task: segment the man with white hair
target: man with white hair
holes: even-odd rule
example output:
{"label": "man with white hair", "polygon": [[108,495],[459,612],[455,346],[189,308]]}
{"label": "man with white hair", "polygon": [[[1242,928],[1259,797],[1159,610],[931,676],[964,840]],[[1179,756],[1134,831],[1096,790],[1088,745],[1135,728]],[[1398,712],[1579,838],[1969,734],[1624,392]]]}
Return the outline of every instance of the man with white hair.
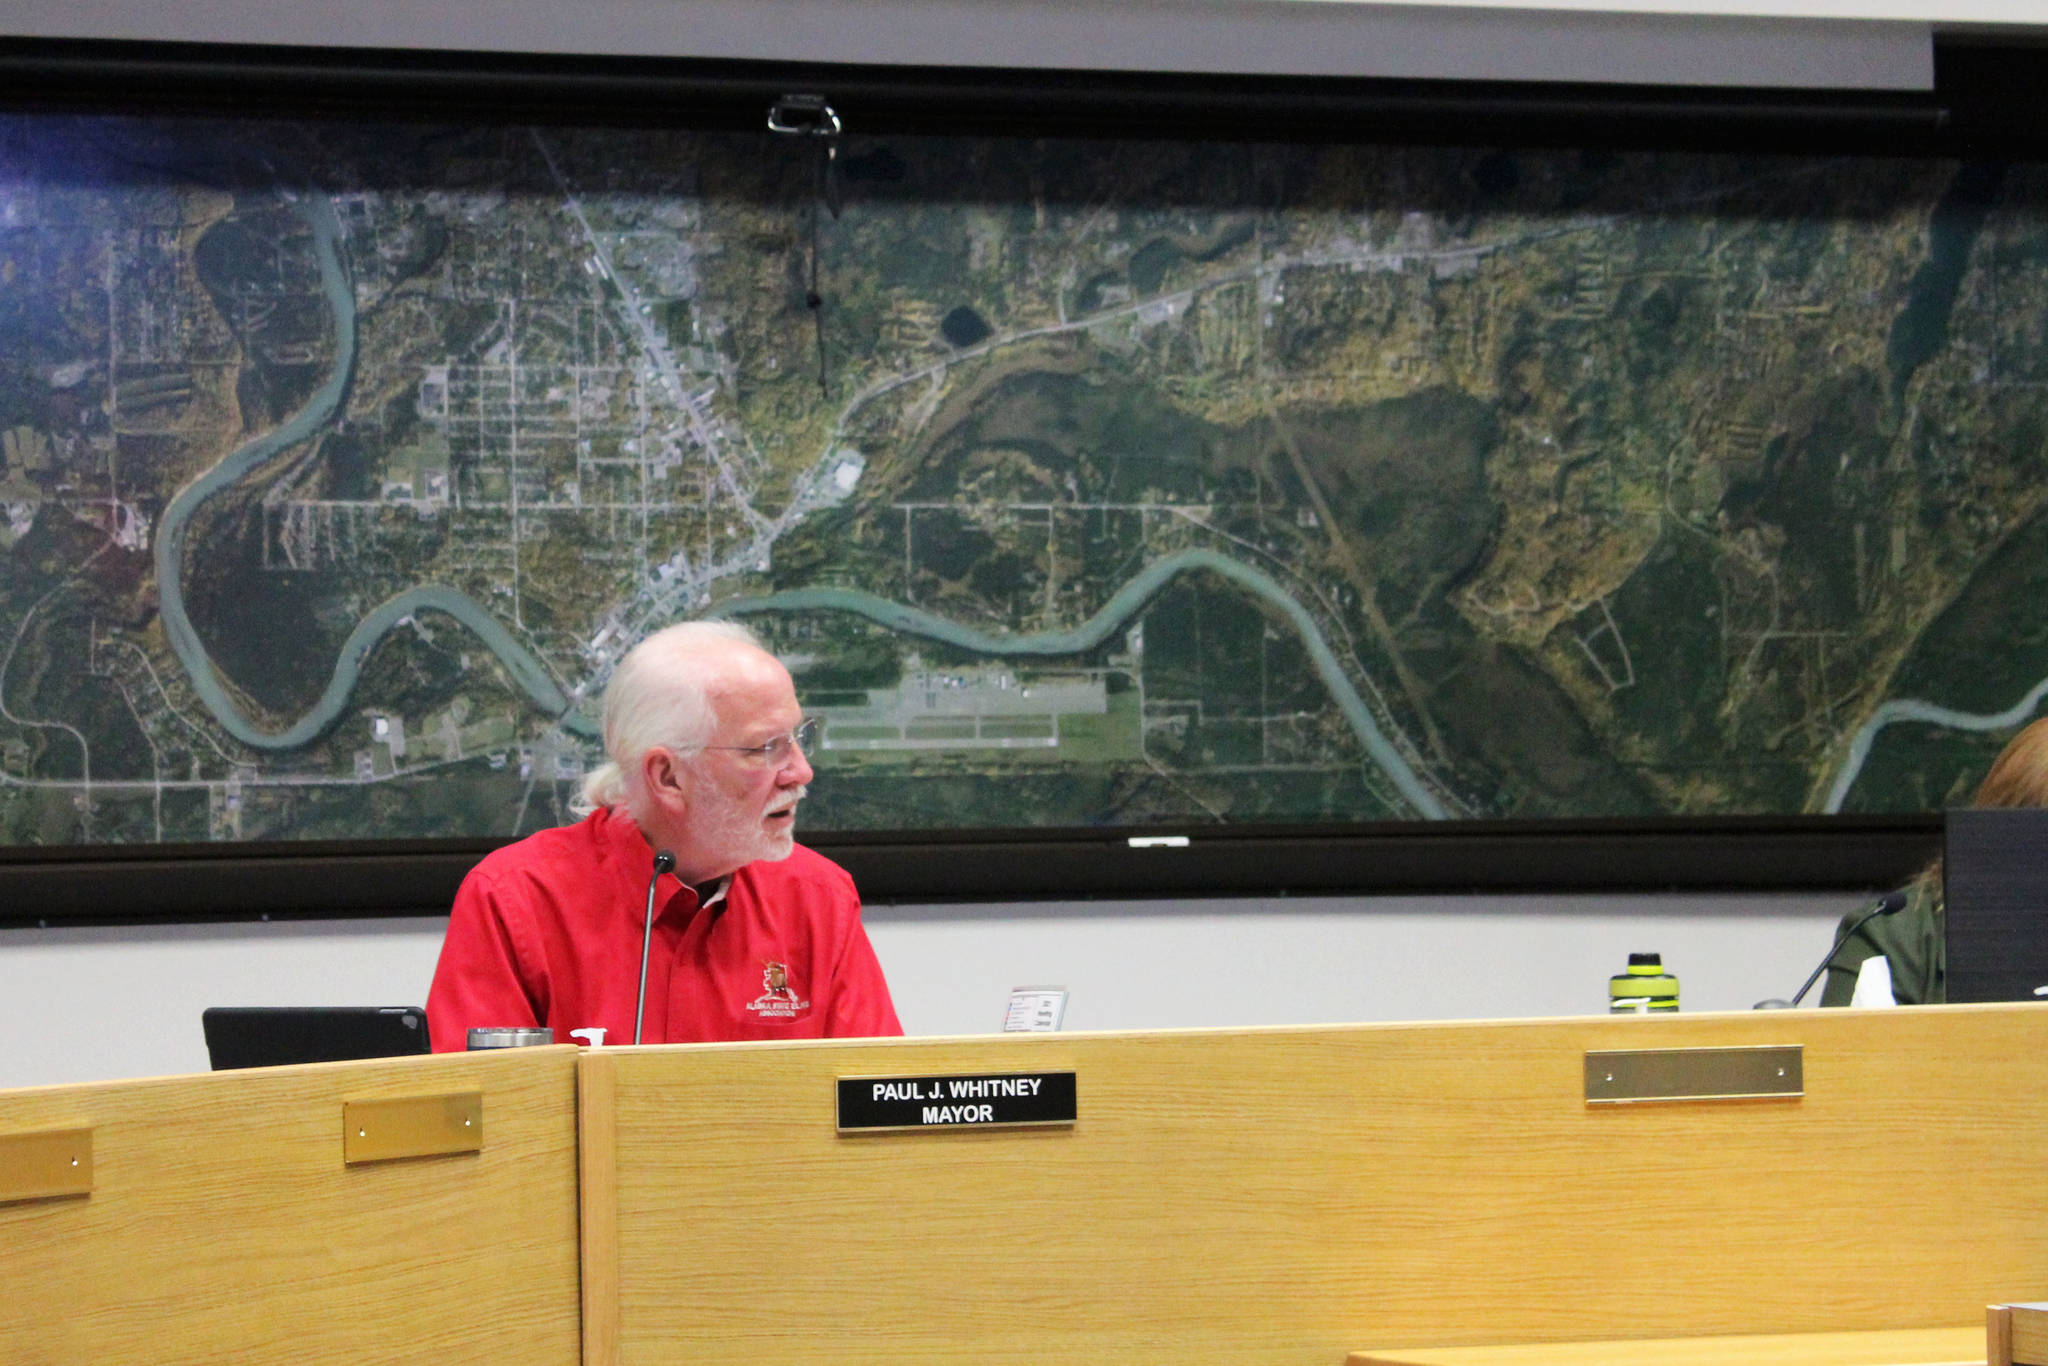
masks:
{"label": "man with white hair", "polygon": [[[426,1006],[435,1049],[460,1050],[471,1027],[549,1026],[557,1037],[630,1044],[640,1024],[642,1042],[895,1035],[902,1032],[881,970],[862,927],[857,892],[845,870],[794,842],[794,814],[813,774],[804,752],[813,728],[799,710],[790,675],[742,626],[724,621],[675,625],[647,637],[622,659],[604,695],[604,739],[609,760],[588,776],[582,796],[591,813],[574,825],[543,831],[488,855],[463,881]],[[655,919],[643,951],[643,925],[651,883]]]}

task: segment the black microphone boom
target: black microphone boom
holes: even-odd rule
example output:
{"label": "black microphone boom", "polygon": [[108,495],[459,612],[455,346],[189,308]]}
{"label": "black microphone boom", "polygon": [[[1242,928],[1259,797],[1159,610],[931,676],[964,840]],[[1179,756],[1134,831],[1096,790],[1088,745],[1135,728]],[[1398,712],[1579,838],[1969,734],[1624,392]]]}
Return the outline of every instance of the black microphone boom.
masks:
{"label": "black microphone boom", "polygon": [[656,885],[660,876],[673,870],[675,863],[674,855],[666,850],[655,853],[647,888],[645,914],[643,929],[643,945],[635,1023],[634,1044],[642,1043],[642,1029],[651,942],[651,926],[654,913]]}
{"label": "black microphone boom", "polygon": [[1907,903],[1907,895],[1902,891],[1895,890],[1885,895],[1850,922],[1839,932],[1830,948],[1817,966],[1790,1000],[1775,998],[1758,1002],[1753,1009],[1775,1009],[1796,1007],[1832,961],[1844,943],[1872,919],[1898,913]]}

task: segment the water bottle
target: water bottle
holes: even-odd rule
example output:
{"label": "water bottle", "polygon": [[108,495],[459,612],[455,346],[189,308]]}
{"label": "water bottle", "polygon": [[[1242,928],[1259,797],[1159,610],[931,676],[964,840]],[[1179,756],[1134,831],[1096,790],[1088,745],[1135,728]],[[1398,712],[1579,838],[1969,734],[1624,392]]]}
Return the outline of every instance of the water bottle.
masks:
{"label": "water bottle", "polygon": [[1679,980],[1664,971],[1659,953],[1630,953],[1627,971],[1609,978],[1610,1013],[1671,1013],[1679,1010]]}

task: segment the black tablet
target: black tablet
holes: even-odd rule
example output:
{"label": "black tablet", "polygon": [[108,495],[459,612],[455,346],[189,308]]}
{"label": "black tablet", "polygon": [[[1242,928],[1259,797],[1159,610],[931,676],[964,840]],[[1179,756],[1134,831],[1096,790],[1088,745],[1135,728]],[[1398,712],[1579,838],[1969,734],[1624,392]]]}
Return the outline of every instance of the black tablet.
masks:
{"label": "black tablet", "polygon": [[281,1007],[214,1007],[203,1010],[202,1023],[211,1066],[215,1070],[423,1054],[430,1051],[426,1014],[420,1007],[349,1007],[285,1006]]}

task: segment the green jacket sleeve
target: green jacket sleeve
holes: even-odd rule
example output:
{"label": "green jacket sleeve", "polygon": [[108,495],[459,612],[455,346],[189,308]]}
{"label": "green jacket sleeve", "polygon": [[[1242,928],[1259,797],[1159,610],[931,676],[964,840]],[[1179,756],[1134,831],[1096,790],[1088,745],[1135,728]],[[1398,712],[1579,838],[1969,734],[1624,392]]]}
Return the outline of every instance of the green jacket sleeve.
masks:
{"label": "green jacket sleeve", "polygon": [[[1895,999],[1901,1004],[1924,1004],[1945,1002],[1945,958],[1943,932],[1943,910],[1937,879],[1921,879],[1905,887],[1907,905],[1893,916],[1873,918],[1846,941],[1829,960],[1821,1004],[1825,1006],[1848,1006],[1862,962],[1879,953],[1889,958]],[[1862,913],[1861,909],[1841,921],[1842,929]]]}

